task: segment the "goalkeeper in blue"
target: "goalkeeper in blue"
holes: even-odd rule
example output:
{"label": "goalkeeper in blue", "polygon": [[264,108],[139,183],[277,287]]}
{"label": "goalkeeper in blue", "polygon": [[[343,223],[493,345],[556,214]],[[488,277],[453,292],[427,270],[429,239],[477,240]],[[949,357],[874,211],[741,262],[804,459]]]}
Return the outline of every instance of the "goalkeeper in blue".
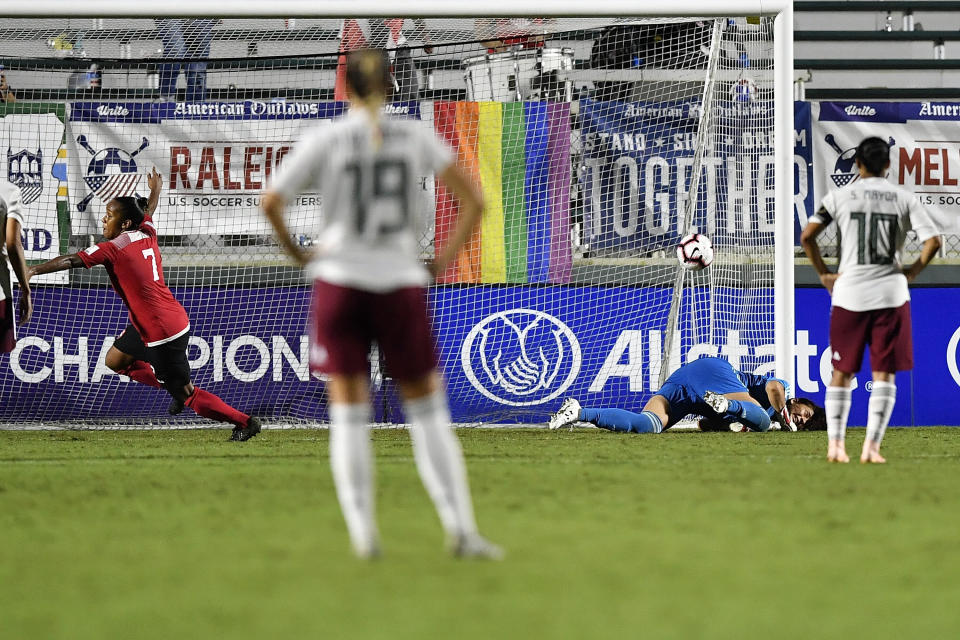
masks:
{"label": "goalkeeper in blue", "polygon": [[583,408],[574,398],[568,398],[548,422],[551,430],[578,422],[587,422],[606,430],[635,433],[659,433],[671,427],[689,414],[701,415],[700,428],[706,431],[729,430],[734,422],[751,431],[768,431],[774,423],[778,429],[791,430],[816,428],[818,407],[806,399],[790,399],[790,384],[771,375],[759,375],[736,370],[724,359],[708,356],[686,364],[673,373],[639,413],[615,408]]}

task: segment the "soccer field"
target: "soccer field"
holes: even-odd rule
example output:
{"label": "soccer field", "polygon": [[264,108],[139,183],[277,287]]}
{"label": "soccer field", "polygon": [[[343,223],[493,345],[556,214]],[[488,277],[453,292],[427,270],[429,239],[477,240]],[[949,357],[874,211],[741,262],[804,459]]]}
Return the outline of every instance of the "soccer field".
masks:
{"label": "soccer field", "polygon": [[[373,564],[352,558],[328,470],[326,431],[271,431],[244,445],[225,442],[225,431],[0,432],[0,636],[7,638],[466,638],[735,637],[766,638],[953,637],[960,619],[960,554],[956,553],[960,526],[960,432],[950,429],[891,429],[884,443],[888,466],[830,465],[824,461],[825,434],[670,434],[652,437],[621,436],[599,431],[461,430],[482,531],[509,551],[503,563],[452,560],[443,553],[441,528],[415,473],[407,432],[396,430],[375,431],[380,514],[385,556]],[[862,429],[847,436],[851,451],[859,451]]]}

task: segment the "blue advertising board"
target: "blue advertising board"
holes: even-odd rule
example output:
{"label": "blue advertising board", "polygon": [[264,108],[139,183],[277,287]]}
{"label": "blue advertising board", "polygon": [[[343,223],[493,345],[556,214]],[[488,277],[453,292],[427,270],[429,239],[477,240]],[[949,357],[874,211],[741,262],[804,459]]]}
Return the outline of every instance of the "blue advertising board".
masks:
{"label": "blue advertising board", "polygon": [[[658,387],[662,336],[646,316],[650,305],[665,303],[669,289],[614,287],[476,287],[439,287],[431,293],[438,320],[435,326],[455,422],[474,422],[487,420],[541,422],[569,395],[587,405],[639,409]],[[103,357],[127,322],[122,302],[109,288],[38,288],[35,293],[36,316],[21,336],[13,353],[0,359],[0,419],[10,422],[30,421],[166,419],[166,395],[154,389],[123,380],[104,366]],[[274,419],[285,418],[326,421],[324,386],[308,374],[306,323],[308,288],[220,288],[192,287],[173,290],[191,315],[192,333],[189,357],[197,385],[219,395],[241,410]],[[915,371],[897,374],[898,398],[892,425],[956,424],[952,401],[960,385],[960,319],[942,311],[960,307],[960,288],[913,290]],[[796,393],[821,403],[832,370],[828,344],[829,296],[823,289],[799,289],[796,293]],[[773,349],[749,331],[723,329],[711,342],[682,345],[681,361],[718,354],[744,370],[764,373],[772,368]],[[850,424],[865,424],[870,374],[867,360],[856,378]],[[377,418],[398,421],[401,417],[392,393],[384,391]],[[96,310],[91,315],[64,324],[63,316],[44,312],[54,308]],[[224,314],[223,309],[251,310],[251,314]],[[283,313],[255,313],[257,309],[283,309]]]}
{"label": "blue advertising board", "polygon": [[[891,425],[957,425],[954,403],[960,384],[960,370],[958,366],[958,343],[960,339],[960,317],[943,311],[960,307],[960,288],[920,288],[911,290],[914,354],[914,370],[896,374],[897,400],[891,420]],[[813,398],[821,406],[832,369],[829,348],[829,322],[830,298],[825,289],[816,288],[796,290],[797,365],[796,374],[797,394]],[[866,421],[871,377],[869,357],[865,356],[863,367],[855,378],[850,419],[851,425],[864,425]]]}
{"label": "blue advertising board", "polygon": [[[109,288],[55,288],[35,288],[33,320],[19,331],[17,346],[9,356],[4,356],[0,368],[0,418],[10,421],[107,420],[166,419],[167,395],[158,390],[122,379],[104,365],[104,356],[128,322],[126,310],[120,298]],[[236,288],[193,287],[172,289],[187,310],[192,323],[189,356],[195,383],[243,411],[269,418],[282,416],[321,419],[325,416],[321,386],[309,382],[305,328],[309,290],[305,288]],[[54,313],[55,309],[80,311],[75,317]],[[285,309],[284,313],[263,313],[262,309]],[[184,412],[184,419],[192,420],[192,412]]]}
{"label": "blue advertising board", "polygon": [[[441,287],[433,291],[432,300],[438,319],[435,328],[455,422],[491,420],[541,422],[569,395],[588,405],[639,409],[658,387],[662,333],[650,327],[644,310],[669,298],[667,288],[559,287]],[[121,300],[109,289],[56,288],[38,288],[34,298],[38,311],[11,355],[0,359],[0,419],[9,421],[165,419],[166,396],[154,389],[123,380],[103,365],[104,355],[128,322]],[[308,288],[192,288],[174,290],[189,312],[193,329],[189,356],[196,383],[242,410],[271,418],[326,420],[324,385],[308,375],[306,324]],[[942,310],[960,307],[960,289],[914,289],[913,304],[915,370],[897,374],[898,398],[892,425],[925,425],[957,423],[951,401],[960,386],[960,319]],[[830,376],[829,327],[830,298],[823,289],[797,289],[796,394],[812,398],[820,405]],[[750,333],[725,328],[712,343],[684,344],[679,356],[684,361],[706,355],[721,355],[743,370],[766,372],[772,368],[772,345],[760,343]],[[856,378],[850,424],[865,424],[870,376],[868,359]],[[96,319],[63,325],[63,318],[42,311],[52,309],[96,309]],[[378,405],[379,419],[400,420],[394,397]],[[254,320],[246,314],[224,314],[222,309],[285,309]],[[589,309],[618,311],[589,313]]]}

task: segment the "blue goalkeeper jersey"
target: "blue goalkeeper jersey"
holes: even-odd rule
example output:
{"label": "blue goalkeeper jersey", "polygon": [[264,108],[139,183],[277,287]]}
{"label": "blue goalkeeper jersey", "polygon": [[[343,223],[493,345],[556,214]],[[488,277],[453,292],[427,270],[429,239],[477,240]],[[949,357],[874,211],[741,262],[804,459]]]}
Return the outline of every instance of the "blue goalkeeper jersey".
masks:
{"label": "blue goalkeeper jersey", "polygon": [[671,426],[689,414],[710,415],[714,413],[703,400],[706,390],[722,394],[747,392],[766,409],[770,409],[770,402],[767,396],[765,386],[771,380],[776,380],[782,383],[788,398],[790,397],[790,387],[786,382],[769,375],[764,376],[735,370],[727,360],[716,357],[705,357],[682,366],[668,378],[657,394],[662,396],[668,401],[670,408],[670,423],[665,428]]}
{"label": "blue goalkeeper jersey", "polygon": [[750,395],[766,409],[769,409],[771,405],[766,390],[767,382],[774,381],[778,382],[783,386],[786,400],[792,398],[792,393],[790,384],[785,380],[777,378],[772,374],[762,375],[749,373],[737,370],[736,374],[746,388]]}

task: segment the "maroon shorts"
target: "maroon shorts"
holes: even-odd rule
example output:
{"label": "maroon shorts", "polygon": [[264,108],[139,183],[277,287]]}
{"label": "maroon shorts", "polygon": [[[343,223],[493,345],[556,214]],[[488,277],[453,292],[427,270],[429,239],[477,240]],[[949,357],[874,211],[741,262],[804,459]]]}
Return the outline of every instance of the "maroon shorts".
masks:
{"label": "maroon shorts", "polygon": [[14,314],[15,310],[12,299],[0,300],[0,352],[9,352],[13,350],[16,343]]}
{"label": "maroon shorts", "polygon": [[834,368],[845,373],[857,373],[860,369],[866,343],[870,345],[871,371],[890,372],[909,370],[913,368],[911,315],[909,301],[898,307],[856,312],[834,306],[831,311],[830,336]]}
{"label": "maroon shorts", "polygon": [[310,338],[310,369],[312,373],[349,375],[369,372],[369,357],[371,342],[376,342],[383,353],[387,371],[391,377],[403,381],[419,379],[436,368],[438,362],[428,314],[425,289],[419,287],[403,288],[388,292],[379,293],[344,287],[317,280],[314,284],[311,305]]}

